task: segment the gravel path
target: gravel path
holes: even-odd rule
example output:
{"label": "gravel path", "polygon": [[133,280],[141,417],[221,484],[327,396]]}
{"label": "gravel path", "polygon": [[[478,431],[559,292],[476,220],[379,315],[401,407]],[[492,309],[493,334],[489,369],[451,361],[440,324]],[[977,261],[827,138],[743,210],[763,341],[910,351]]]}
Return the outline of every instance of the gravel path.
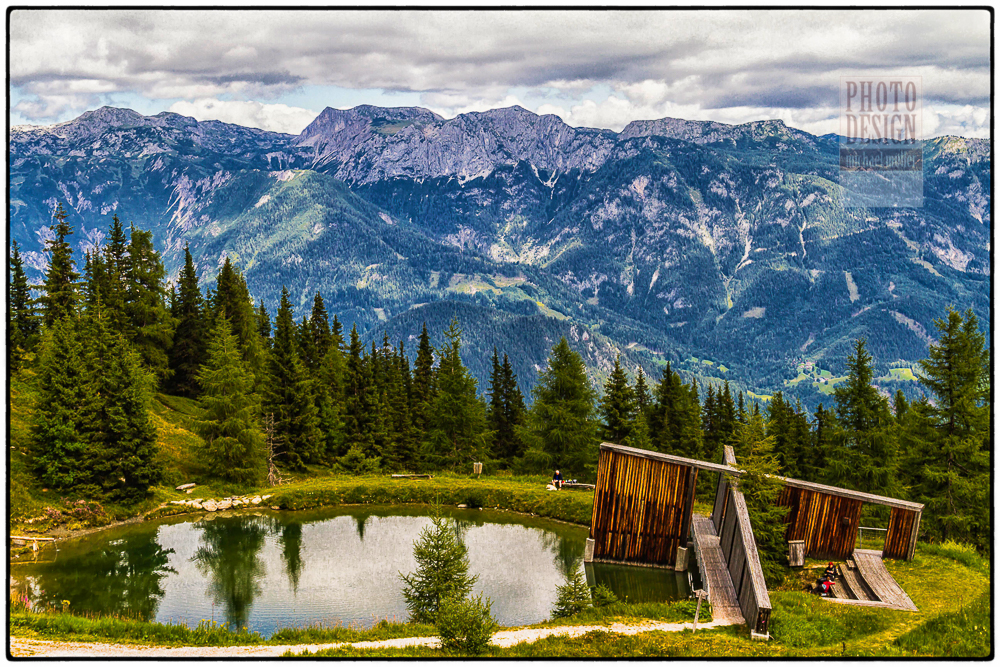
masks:
{"label": "gravel path", "polygon": [[[438,646],[438,639],[433,637],[416,637],[352,643],[304,644],[265,646],[199,647],[171,647],[54,641],[10,637],[10,655],[14,657],[75,658],[94,657],[143,658],[208,658],[231,657],[263,658],[280,656],[289,651],[297,653],[307,650],[312,652],[345,646],[368,648],[417,646]],[[568,626],[500,631],[493,636],[492,643],[503,648],[524,642],[533,642],[552,635],[577,637],[596,630],[608,631],[628,635],[652,631],[674,632],[691,628],[691,623],[666,623],[649,622],[633,625],[618,623],[590,626]],[[699,622],[699,630],[731,624],[725,621]]]}

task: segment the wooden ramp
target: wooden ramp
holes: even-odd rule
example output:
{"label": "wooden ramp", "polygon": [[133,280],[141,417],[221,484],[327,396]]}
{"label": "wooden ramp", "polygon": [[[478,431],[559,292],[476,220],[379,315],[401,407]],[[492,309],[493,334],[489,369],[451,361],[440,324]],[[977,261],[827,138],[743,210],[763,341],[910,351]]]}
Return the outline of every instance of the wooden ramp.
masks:
{"label": "wooden ramp", "polygon": [[824,598],[830,601],[839,603],[914,611],[918,610],[905,592],[886,569],[882,560],[882,551],[860,550],[854,551],[844,574],[848,584],[854,594],[854,598]]}
{"label": "wooden ramp", "polygon": [[692,534],[694,541],[694,546],[704,589],[708,592],[709,600],[712,605],[712,620],[745,625],[745,620],[741,611],[730,574],[720,546],[720,541],[714,524],[710,517],[694,513],[692,517]]}

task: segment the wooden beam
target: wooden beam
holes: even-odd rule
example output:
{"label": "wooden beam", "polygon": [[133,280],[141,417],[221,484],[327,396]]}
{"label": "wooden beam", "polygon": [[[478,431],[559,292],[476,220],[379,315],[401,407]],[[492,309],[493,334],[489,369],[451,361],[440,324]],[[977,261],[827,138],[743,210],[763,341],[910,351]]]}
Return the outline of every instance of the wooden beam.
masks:
{"label": "wooden beam", "polygon": [[876,504],[912,511],[920,511],[924,508],[922,504],[886,497],[816,483],[778,476],[787,486],[822,493],[826,495],[859,500],[865,503]]}
{"label": "wooden beam", "polygon": [[922,515],[922,511],[917,511],[912,530],[907,555],[907,560],[912,560],[914,556],[916,542],[917,542],[919,527]]}
{"label": "wooden beam", "polygon": [[715,472],[733,473],[734,471],[728,466],[672,455],[629,447],[605,442],[600,445],[600,449],[612,451],[631,456],[695,468]]}

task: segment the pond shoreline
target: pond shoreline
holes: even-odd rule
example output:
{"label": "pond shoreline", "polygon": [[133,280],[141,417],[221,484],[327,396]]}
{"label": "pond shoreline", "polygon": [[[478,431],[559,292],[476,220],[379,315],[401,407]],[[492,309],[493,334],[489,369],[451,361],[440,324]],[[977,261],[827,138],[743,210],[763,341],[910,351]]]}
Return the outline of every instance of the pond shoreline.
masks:
{"label": "pond shoreline", "polygon": [[[301,511],[314,509],[376,505],[435,506],[423,499],[408,502],[400,499],[393,502],[378,501],[357,503],[322,502],[316,505],[299,507],[283,507],[279,505],[277,510],[271,505],[244,505],[214,512],[177,504],[173,501],[166,501],[154,508],[128,518],[101,526],[95,526],[73,530],[60,526],[53,527],[41,533],[25,535],[32,537],[49,537],[54,538],[53,544],[64,542],[122,526],[175,516],[192,515],[202,515],[244,512],[248,510],[290,511]],[[494,507],[473,507],[464,509],[508,512],[522,516],[537,518],[573,526],[589,528],[589,522],[585,523],[537,513],[520,511],[498,505]],[[274,494],[295,490],[291,488],[272,487],[270,491]],[[9,562],[24,562],[13,558],[16,549],[11,547]],[[463,503],[442,503],[444,507],[457,508]],[[584,492],[555,491],[542,493],[571,493],[575,494]],[[440,481],[448,480],[448,477],[440,477]],[[28,548],[22,548],[19,553],[24,553]],[[199,499],[203,502],[214,499]],[[255,494],[244,494],[244,496],[252,496]],[[475,480],[480,483],[486,480]],[[166,512],[162,510],[178,510]]]}

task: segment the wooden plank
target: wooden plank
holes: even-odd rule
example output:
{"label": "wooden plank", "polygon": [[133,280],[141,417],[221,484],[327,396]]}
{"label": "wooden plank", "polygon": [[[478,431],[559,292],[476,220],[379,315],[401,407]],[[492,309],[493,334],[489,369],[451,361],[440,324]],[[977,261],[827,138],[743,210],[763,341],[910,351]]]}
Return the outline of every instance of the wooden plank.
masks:
{"label": "wooden plank", "polygon": [[917,611],[916,607],[905,592],[888,572],[884,565],[881,552],[869,550],[854,550],[853,559],[857,566],[858,573],[865,583],[879,600],[896,608]]}
{"label": "wooden plank", "polygon": [[779,476],[779,477],[787,486],[822,493],[828,495],[859,500],[865,503],[875,504],[915,511],[924,509],[922,504],[840,488]]}
{"label": "wooden plank", "polygon": [[702,572],[703,583],[709,595],[714,619],[741,624],[745,622],[726,562],[723,556],[714,523],[704,515],[694,514],[692,518],[692,533],[698,562]]}
{"label": "wooden plank", "polygon": [[722,464],[707,462],[694,459],[640,449],[609,443],[602,443],[599,449],[614,451],[619,453],[636,457],[650,459],[670,463],[687,467],[695,467],[704,470],[709,470],[715,472],[733,472],[730,468]]}

